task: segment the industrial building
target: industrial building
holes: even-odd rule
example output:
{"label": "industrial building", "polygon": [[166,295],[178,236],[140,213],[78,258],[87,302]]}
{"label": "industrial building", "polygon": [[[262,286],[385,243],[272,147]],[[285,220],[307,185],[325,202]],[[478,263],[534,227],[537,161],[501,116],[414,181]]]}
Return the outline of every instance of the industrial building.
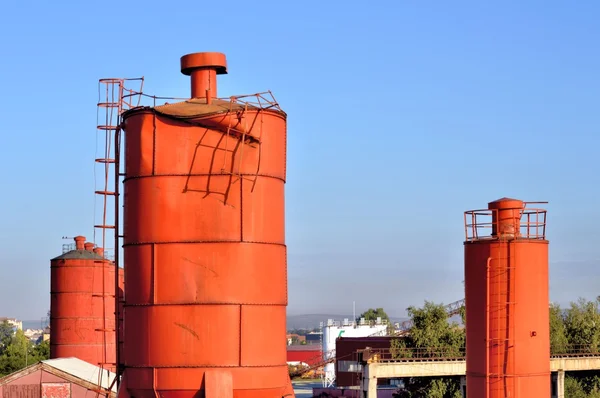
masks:
{"label": "industrial building", "polygon": [[[460,377],[463,396],[502,398],[510,396],[564,397],[564,371],[600,370],[600,354],[584,353],[550,356],[548,298],[548,242],[546,238],[546,210],[528,207],[533,203],[507,198],[488,203],[488,209],[465,211],[465,262],[466,352],[452,357],[424,349],[420,354],[413,353],[405,357],[392,351],[391,340],[405,337],[406,331],[390,336],[354,338],[339,336],[335,340],[335,385],[314,389],[314,393],[343,397],[370,398],[391,396],[390,388],[400,387],[404,378],[453,376]],[[456,312],[454,303],[446,308],[449,316]],[[329,358],[324,354],[324,362]]]}
{"label": "industrial building", "polygon": [[[77,235],[74,248],[51,260],[51,358],[0,380],[0,392],[5,398],[17,394],[35,397],[117,396],[121,398],[224,398],[276,398],[294,396],[287,363],[304,362],[311,369],[323,366],[323,385],[319,392],[365,398],[388,396],[408,377],[451,375],[462,377],[463,395],[491,398],[531,396],[550,397],[553,383],[559,396],[565,366],[584,366],[550,357],[548,307],[548,242],[546,238],[545,210],[527,207],[532,203],[506,197],[489,203],[487,209],[465,212],[466,358],[399,358],[390,356],[390,335],[405,336],[408,326],[397,333],[383,320],[327,320],[320,333],[310,334],[306,342],[320,340],[320,346],[289,349],[286,343],[287,272],[285,230],[285,200],[287,133],[287,116],[270,92],[218,98],[217,76],[229,72],[224,53],[192,53],[180,59],[181,72],[191,78],[191,99],[153,97],[127,87],[129,79],[100,79],[107,96],[97,104],[110,115],[97,128],[107,136],[104,156],[94,160],[106,169],[104,186],[95,193],[103,197],[103,218],[95,227],[102,232],[99,245]],[[106,257],[107,231],[113,231],[114,260]],[[557,371],[554,383],[550,372]]]}
{"label": "industrial building", "polygon": [[305,364],[311,367],[321,364],[323,355],[322,348],[320,344],[308,344],[304,345],[292,345],[287,347],[287,363],[294,365],[300,363]]}
{"label": "industrial building", "polygon": [[0,379],[0,398],[91,398],[101,396],[115,398],[117,391],[113,382],[116,375],[77,358],[62,358],[42,361]]}
{"label": "industrial building", "polygon": [[[118,397],[209,397],[263,398],[293,395],[286,359],[286,334],[287,278],[285,237],[284,186],[286,178],[286,116],[270,92],[230,97],[225,100],[217,98],[216,76],[227,73],[227,61],[222,53],[196,53],[181,57],[181,72],[191,77],[192,99],[163,105],[133,106],[132,95],[141,98],[144,94],[126,90],[123,79],[101,79],[99,84],[107,89],[106,99],[97,105],[109,115],[97,129],[107,134],[105,154],[94,160],[105,168],[105,185],[95,193],[101,196],[104,209],[101,221],[93,227],[100,230],[101,245],[86,241],[84,235],[73,238],[76,246],[51,260],[51,306],[50,333],[51,359],[4,378],[4,397],[15,391],[56,397],[87,396],[83,389],[108,397],[118,391]],[[114,262],[106,257],[107,231],[113,231],[115,246],[124,248],[123,270],[118,249],[114,251]],[[81,371],[97,374],[98,378],[80,379]],[[121,153],[120,133],[128,134]],[[124,223],[120,222],[118,208],[124,206]],[[126,194],[120,203],[121,184]],[[114,213],[107,211],[111,199]]]}
{"label": "industrial building", "polygon": [[341,322],[330,319],[324,324],[321,325],[323,332],[323,360],[325,361],[323,387],[330,387],[334,385],[336,379],[335,375],[336,341],[341,337],[356,337],[379,336],[383,336],[387,335],[389,327],[388,323],[380,318],[375,321],[368,321],[362,318],[358,322],[345,319]]}

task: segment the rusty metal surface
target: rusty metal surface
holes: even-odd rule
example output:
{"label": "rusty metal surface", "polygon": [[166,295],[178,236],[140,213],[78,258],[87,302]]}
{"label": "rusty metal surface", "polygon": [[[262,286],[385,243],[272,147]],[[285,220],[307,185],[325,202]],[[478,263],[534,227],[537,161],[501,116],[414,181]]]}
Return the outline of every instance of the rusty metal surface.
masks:
{"label": "rusty metal surface", "polygon": [[[124,337],[123,316],[124,294],[125,289],[124,280],[124,269],[119,267],[118,282],[118,309],[117,313],[118,319],[117,318],[118,340],[118,353],[122,353],[124,349]],[[121,355],[117,355],[117,359],[119,362],[119,367],[122,368],[124,364]]]}
{"label": "rusty metal surface", "polygon": [[41,393],[39,384],[30,384],[18,385],[11,384],[3,386],[3,398],[40,398],[40,393]]}
{"label": "rusty metal surface", "polygon": [[41,387],[42,393],[41,398],[71,398],[71,383],[42,383]]}
{"label": "rusty metal surface", "polygon": [[[142,107],[123,114],[126,135],[125,158],[124,248],[126,292],[124,310],[124,383],[132,396],[139,397],[189,397],[203,395],[207,381],[214,380],[212,371],[220,369],[218,380],[232,380],[235,398],[277,398],[292,391],[287,369],[285,340],[286,328],[287,282],[284,212],[284,188],[286,169],[286,124],[283,112],[268,112],[274,105],[266,101],[261,108],[261,95],[254,95],[252,101],[235,96],[229,102],[193,100],[148,111]],[[171,118],[175,116],[201,118],[185,124]],[[144,325],[144,333],[140,333],[139,325]],[[158,112],[171,112],[169,117]]]}

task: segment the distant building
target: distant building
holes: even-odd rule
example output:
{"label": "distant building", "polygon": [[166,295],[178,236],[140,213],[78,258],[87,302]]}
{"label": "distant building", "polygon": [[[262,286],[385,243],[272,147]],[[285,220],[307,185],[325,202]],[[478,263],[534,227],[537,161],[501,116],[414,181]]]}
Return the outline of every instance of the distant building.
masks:
{"label": "distant building", "polygon": [[323,334],[319,332],[311,332],[305,336],[306,338],[306,343],[310,345],[311,344],[321,344]]}
{"label": "distant building", "polygon": [[15,318],[0,317],[0,323],[7,322],[18,330],[22,330],[23,328],[23,326],[22,321],[19,320]]}
{"label": "distant building", "polygon": [[42,337],[42,341],[49,341],[50,337],[50,327],[48,326],[44,329]]}
{"label": "distant building", "polygon": [[322,357],[323,357],[320,345],[292,345],[287,347],[287,360],[288,364],[304,363],[309,366],[314,366],[324,361]]}
{"label": "distant building", "polygon": [[44,331],[43,329],[26,329],[24,332],[25,337],[26,337],[30,340],[35,341],[39,340],[43,335]]}
{"label": "distant building", "polygon": [[[98,396],[97,391],[105,391],[112,385],[112,392],[107,395],[111,398],[116,397],[116,387],[112,382],[116,376],[113,372],[102,371],[101,385],[102,389],[99,388],[99,376],[100,368],[76,358],[60,358],[42,361],[27,367],[7,376],[0,378],[0,397],[66,397],[75,398],[94,397]],[[99,394],[103,397],[107,394]]]}
{"label": "distant building", "polygon": [[287,334],[286,338],[287,340],[287,345],[304,344],[306,341],[306,337],[301,335],[295,334]]}

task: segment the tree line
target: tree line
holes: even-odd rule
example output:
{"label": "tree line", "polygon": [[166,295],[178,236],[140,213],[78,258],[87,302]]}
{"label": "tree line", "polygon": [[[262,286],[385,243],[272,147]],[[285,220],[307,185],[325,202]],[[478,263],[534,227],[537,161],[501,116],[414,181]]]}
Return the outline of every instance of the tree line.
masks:
{"label": "tree line", "polygon": [[[414,323],[407,336],[392,339],[390,351],[393,358],[405,358],[414,356],[425,357],[464,357],[466,339],[464,327],[457,323],[448,321],[443,304],[436,304],[426,301],[422,308],[408,307],[408,313]],[[571,303],[569,307],[563,308],[556,304],[550,305],[550,336],[551,354],[600,353],[600,297],[590,301],[583,299]],[[404,389],[397,391],[394,396],[398,398],[461,398],[460,377],[420,377],[404,379]],[[565,398],[600,398],[600,371],[574,372],[565,376]],[[465,312],[463,307],[460,314],[464,326],[465,323]]]}
{"label": "tree line", "polygon": [[4,321],[0,326],[0,377],[5,376],[41,361],[49,358],[50,352],[49,341],[44,341],[38,344],[36,344],[26,337],[22,330],[15,330],[8,322]]}

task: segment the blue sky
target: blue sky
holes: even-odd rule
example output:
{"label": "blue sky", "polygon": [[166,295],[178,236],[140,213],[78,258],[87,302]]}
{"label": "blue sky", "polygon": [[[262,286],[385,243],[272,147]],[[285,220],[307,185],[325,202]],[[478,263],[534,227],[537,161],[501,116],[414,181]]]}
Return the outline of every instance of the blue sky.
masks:
{"label": "blue sky", "polygon": [[598,147],[600,143],[598,108],[600,102],[599,3],[590,0],[573,3],[555,1],[501,2],[462,1],[298,2],[199,2],[195,1],[163,2],[49,2],[6,2],[0,15],[0,84],[1,152],[3,225],[0,231],[0,315],[32,319],[43,317],[49,306],[49,259],[61,253],[62,236],[93,235],[96,103],[98,78],[146,76],[145,92],[167,96],[189,96],[189,78],[179,72],[179,57],[190,52],[221,51],[228,56],[229,75],[219,77],[220,96],[271,90],[288,114],[288,179],[286,190],[289,285],[289,313],[350,312],[355,299],[358,311],[381,305],[392,315],[404,316],[406,307],[427,299],[446,303],[463,298],[463,212],[504,196],[549,201],[550,276],[551,298],[563,304],[580,296],[591,298],[599,295],[597,270],[600,260]]}

